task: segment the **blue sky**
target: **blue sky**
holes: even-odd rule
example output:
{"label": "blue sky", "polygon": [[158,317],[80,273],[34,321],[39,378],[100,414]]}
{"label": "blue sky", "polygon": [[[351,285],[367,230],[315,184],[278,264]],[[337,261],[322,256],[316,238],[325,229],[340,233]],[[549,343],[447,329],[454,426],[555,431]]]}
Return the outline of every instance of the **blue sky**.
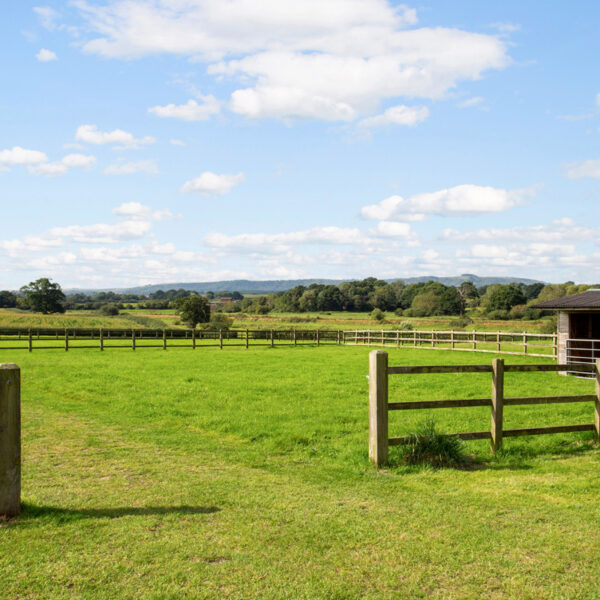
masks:
{"label": "blue sky", "polygon": [[600,282],[599,238],[600,154],[599,5],[580,1],[576,11],[563,3],[454,1],[404,5],[384,0],[79,0],[71,2],[6,2],[0,32],[2,85],[0,89],[0,198],[4,223],[0,235],[0,288],[13,289],[44,275],[68,287],[120,287],[148,283],[249,279],[404,277],[419,275],[512,275],[552,281]]}

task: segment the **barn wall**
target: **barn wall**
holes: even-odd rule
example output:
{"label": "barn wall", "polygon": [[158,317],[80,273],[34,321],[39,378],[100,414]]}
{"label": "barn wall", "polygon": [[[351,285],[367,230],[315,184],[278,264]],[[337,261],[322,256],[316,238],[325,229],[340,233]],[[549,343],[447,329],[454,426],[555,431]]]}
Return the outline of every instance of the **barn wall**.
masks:
{"label": "barn wall", "polygon": [[566,344],[570,334],[569,323],[569,314],[563,311],[558,311],[558,324],[557,328],[558,336],[558,364],[565,364],[567,359],[566,354]]}

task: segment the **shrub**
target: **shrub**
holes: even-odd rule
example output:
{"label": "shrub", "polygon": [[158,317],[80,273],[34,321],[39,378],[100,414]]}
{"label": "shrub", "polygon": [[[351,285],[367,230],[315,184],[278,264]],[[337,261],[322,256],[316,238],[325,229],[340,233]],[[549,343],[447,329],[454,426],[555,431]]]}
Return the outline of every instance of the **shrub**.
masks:
{"label": "shrub", "polygon": [[449,326],[453,329],[463,329],[467,327],[469,325],[473,323],[472,319],[471,319],[467,317],[459,317],[461,318],[453,319],[449,322]]}
{"label": "shrub", "polygon": [[437,433],[434,420],[427,420],[415,433],[411,434],[409,443],[404,446],[404,463],[408,465],[428,465],[434,468],[458,467],[466,463],[466,458],[462,441],[456,436],[449,436]]}
{"label": "shrub", "polygon": [[486,315],[488,319],[493,320],[505,320],[509,319],[509,315],[508,311],[504,310],[493,310]]}
{"label": "shrub", "polygon": [[519,304],[521,305],[516,305],[511,308],[509,312],[509,315],[511,319],[521,319],[525,318],[525,314],[526,306],[523,304]]}
{"label": "shrub", "polygon": [[231,327],[233,323],[233,319],[228,317],[222,313],[213,313],[210,318],[210,322],[202,325],[202,329],[209,331],[220,331],[218,330],[228,331]]}
{"label": "shrub", "polygon": [[398,329],[404,331],[410,331],[414,330],[414,327],[410,321],[403,321],[399,324]]}
{"label": "shrub", "polygon": [[372,311],[370,315],[372,319],[373,319],[380,322],[384,320],[385,316],[385,315],[381,309],[376,308]]}
{"label": "shrub", "polygon": [[99,312],[103,315],[108,316],[115,316],[119,314],[119,310],[117,306],[113,304],[106,304],[101,307]]}
{"label": "shrub", "polygon": [[557,332],[557,319],[556,315],[544,320],[544,324],[539,331],[542,333],[552,334]]}

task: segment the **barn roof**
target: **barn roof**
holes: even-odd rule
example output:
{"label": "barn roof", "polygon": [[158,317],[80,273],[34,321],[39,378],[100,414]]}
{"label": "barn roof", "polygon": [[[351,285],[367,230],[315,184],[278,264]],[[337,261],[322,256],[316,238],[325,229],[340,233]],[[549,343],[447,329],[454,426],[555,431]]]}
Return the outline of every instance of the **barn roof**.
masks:
{"label": "barn roof", "polygon": [[557,299],[543,302],[534,305],[535,308],[546,309],[600,309],[600,289],[590,289],[585,292]]}

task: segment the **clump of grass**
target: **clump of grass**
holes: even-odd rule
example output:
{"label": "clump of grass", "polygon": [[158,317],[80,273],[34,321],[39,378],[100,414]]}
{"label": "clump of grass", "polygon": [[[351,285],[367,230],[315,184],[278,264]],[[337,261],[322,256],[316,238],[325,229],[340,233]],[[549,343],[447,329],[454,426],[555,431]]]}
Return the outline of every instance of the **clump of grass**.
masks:
{"label": "clump of grass", "polygon": [[423,423],[417,431],[410,436],[410,442],[404,446],[404,462],[408,465],[426,465],[436,468],[461,467],[467,462],[463,442],[456,436],[443,435],[437,431],[434,420],[430,419]]}

